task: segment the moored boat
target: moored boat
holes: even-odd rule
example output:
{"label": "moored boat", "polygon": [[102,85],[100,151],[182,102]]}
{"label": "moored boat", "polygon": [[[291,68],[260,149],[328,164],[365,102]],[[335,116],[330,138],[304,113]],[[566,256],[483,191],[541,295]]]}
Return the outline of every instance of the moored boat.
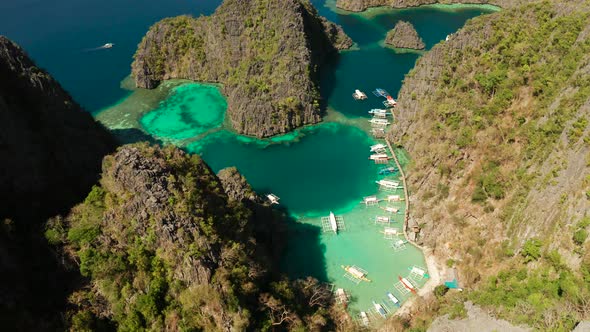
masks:
{"label": "moored boat", "polygon": [[400,307],[400,302],[392,293],[388,292],[387,295],[387,296],[391,302],[392,301],[396,306]]}
{"label": "moored boat", "polygon": [[338,288],[335,293],[336,299],[341,303],[345,305],[348,303],[348,296],[346,293],[343,288]]}
{"label": "moored boat", "polygon": [[417,294],[416,288],[414,287],[410,281],[403,277],[399,276],[398,275],[399,280],[403,286],[412,292],[412,293]]}
{"label": "moored boat", "polygon": [[355,266],[346,266],[342,265],[341,267],[349,274],[356,279],[368,282],[372,281],[366,277],[367,273],[367,272]]}
{"label": "moored boat", "polygon": [[367,99],[367,97],[365,93],[357,89],[356,89],[354,93],[353,94],[353,98],[356,100],[363,100]]}
{"label": "moored boat", "polygon": [[391,174],[397,172],[397,168],[393,167],[384,167],[379,170],[379,175],[386,175]]}
{"label": "moored boat", "polygon": [[381,151],[385,150],[387,146],[384,144],[375,144],[370,147],[370,151],[373,152]]}
{"label": "moored boat", "polygon": [[267,197],[269,200],[271,204],[279,204],[279,202],[280,198],[277,196],[271,193],[272,194],[268,194]]}
{"label": "moored boat", "polygon": [[338,226],[336,218],[333,212],[331,210],[329,217],[329,218],[330,225],[331,227],[335,234],[336,233],[338,232]]}
{"label": "moored boat", "polygon": [[388,188],[399,188],[400,186],[400,182],[396,181],[388,180],[380,180],[376,181],[376,183],[383,187]]}
{"label": "moored boat", "polygon": [[360,314],[361,320],[361,324],[366,327],[370,326],[369,325],[369,319],[367,313],[363,311],[361,311]]}
{"label": "moored boat", "polygon": [[374,154],[369,157],[370,160],[387,159],[389,158],[387,154]]}
{"label": "moored boat", "polygon": [[368,121],[371,123],[371,124],[385,126],[390,124],[390,121],[386,119],[373,118]]}
{"label": "moored boat", "polygon": [[382,305],[374,301],[373,302],[374,307],[376,311],[376,312],[384,318],[386,317],[386,312]]}
{"label": "moored boat", "polygon": [[380,88],[378,88],[372,93],[376,96],[381,97],[386,97],[390,94],[385,90]]}
{"label": "moored boat", "polygon": [[372,114],[381,114],[385,115],[389,112],[387,110],[383,109],[372,109],[367,113]]}

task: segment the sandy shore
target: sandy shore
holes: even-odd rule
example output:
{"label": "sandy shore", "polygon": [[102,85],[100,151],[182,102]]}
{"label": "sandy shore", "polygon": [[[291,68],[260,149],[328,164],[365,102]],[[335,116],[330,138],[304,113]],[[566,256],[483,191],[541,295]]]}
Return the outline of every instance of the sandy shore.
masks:
{"label": "sandy shore", "polygon": [[[437,260],[433,254],[432,249],[424,247],[421,249],[424,255],[427,269],[428,269],[429,278],[425,285],[418,290],[418,296],[423,297],[433,292],[435,287],[443,283],[444,279],[445,271],[444,267],[439,264]],[[402,316],[406,315],[410,313],[414,304],[416,300],[416,295],[402,304],[401,308],[396,311],[394,315],[397,316]]]}

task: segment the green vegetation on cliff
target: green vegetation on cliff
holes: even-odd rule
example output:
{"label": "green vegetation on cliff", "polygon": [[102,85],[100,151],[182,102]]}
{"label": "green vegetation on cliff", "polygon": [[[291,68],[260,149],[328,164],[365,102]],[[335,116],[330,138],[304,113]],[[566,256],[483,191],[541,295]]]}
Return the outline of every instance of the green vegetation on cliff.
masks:
{"label": "green vegetation on cliff", "polygon": [[397,122],[390,138],[404,146],[415,159],[409,172],[414,204],[412,223],[420,226],[419,238],[442,259],[451,258],[456,261],[462,286],[475,291],[462,297],[492,307],[497,314],[514,322],[527,324],[538,330],[570,330],[577,322],[590,318],[590,286],[588,275],[590,268],[590,245],[587,240],[587,221],[590,202],[586,194],[590,188],[590,136],[588,124],[590,113],[590,1],[542,1],[471,20],[462,30],[424,56],[407,76],[399,96],[400,108]]}
{"label": "green vegetation on cliff", "polygon": [[335,314],[330,290],[312,278],[292,282],[275,276],[272,255],[276,247],[271,241],[281,234],[276,232],[280,219],[273,212],[263,215],[263,205],[257,210],[246,207],[243,201],[253,199],[251,189],[246,188],[242,177],[234,172],[224,176],[223,182],[232,189],[229,199],[220,180],[199,157],[188,155],[174,148],[162,149],[141,144],[121,148],[116,154],[104,158],[102,184],[95,187],[83,203],[74,208],[66,219],[56,218],[50,222],[46,235],[50,242],[65,245],[64,250],[79,267],[80,272],[90,280],[90,285],[70,296],[70,301],[77,309],[68,314],[72,330],[79,331],[105,326],[115,326],[122,331],[203,330],[207,331],[289,329],[318,329],[333,326],[331,314]]}
{"label": "green vegetation on cliff", "polygon": [[138,47],[132,67],[132,73],[138,87],[153,88],[163,80],[174,78],[183,78],[199,81],[223,83],[223,93],[228,97],[228,114],[236,130],[241,133],[263,137],[284,133],[302,125],[320,122],[318,67],[327,56],[352,45],[351,39],[345,35],[341,28],[320,16],[308,0],[287,0],[279,2],[266,0],[225,0],[212,16],[195,18],[184,16],[165,19],[152,26]]}

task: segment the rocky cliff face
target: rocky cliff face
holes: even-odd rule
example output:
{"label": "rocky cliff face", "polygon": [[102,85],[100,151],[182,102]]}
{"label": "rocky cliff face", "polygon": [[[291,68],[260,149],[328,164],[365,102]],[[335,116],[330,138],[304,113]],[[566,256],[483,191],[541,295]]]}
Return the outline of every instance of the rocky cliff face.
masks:
{"label": "rocky cliff face", "polygon": [[422,50],[426,47],[424,43],[411,23],[404,21],[399,21],[392,30],[388,32],[385,39],[385,43],[394,47],[399,48]]}
{"label": "rocky cliff face", "polygon": [[313,6],[306,0],[287,0],[283,1],[253,0],[244,1],[225,0],[212,16],[199,18],[181,17],[166,19],[151,27],[139,46],[132,68],[132,73],[138,87],[153,88],[163,80],[174,78],[223,83],[223,91],[228,101],[228,114],[234,127],[239,133],[261,137],[265,137],[287,132],[297,127],[320,121],[319,94],[317,82],[318,67],[327,55],[351,46],[352,42],[339,27],[319,16]]}
{"label": "rocky cliff face", "polygon": [[[447,259],[457,262],[461,287],[470,288],[488,284],[479,282],[502,269],[525,271],[521,287],[530,291],[527,274],[534,280],[535,271],[546,269],[570,275],[575,281],[588,271],[590,257],[586,238],[590,205],[590,165],[587,158],[590,154],[588,118],[590,114],[590,55],[590,30],[588,1],[544,2],[525,6],[474,19],[448,41],[437,45],[417,62],[416,67],[406,77],[398,98],[399,106],[390,139],[406,148],[414,160],[408,171],[412,208],[410,224],[420,230],[417,235],[421,242],[434,250],[444,266]],[[568,320],[558,313],[551,322],[543,323],[539,317],[550,315],[548,308],[535,307],[527,320],[506,314],[518,311],[505,296],[491,290],[510,293],[510,286],[504,286],[504,280],[498,280],[482,292],[492,292],[481,298],[496,298],[502,314],[540,329],[549,329]],[[554,307],[576,304],[576,296],[560,295],[546,299]],[[585,318],[585,310],[571,310],[577,320]],[[525,295],[522,305],[531,305]],[[554,282],[555,278],[548,276],[546,282]],[[580,286],[580,293],[588,292]]]}
{"label": "rocky cliff face", "polygon": [[35,65],[22,49],[5,37],[0,36],[0,157],[1,161],[0,166],[0,217],[18,217],[27,218],[45,216],[64,211],[87,194],[91,187],[98,179],[102,157],[114,149],[114,142],[106,130],[94,121],[91,115],[83,111],[80,107],[49,74]]}
{"label": "rocky cliff face", "polygon": [[360,12],[372,7],[387,6],[395,8],[401,8],[416,7],[424,5],[439,4],[489,4],[499,6],[505,8],[512,7],[524,3],[532,1],[533,0],[337,0],[336,3],[337,8],[349,11]]}

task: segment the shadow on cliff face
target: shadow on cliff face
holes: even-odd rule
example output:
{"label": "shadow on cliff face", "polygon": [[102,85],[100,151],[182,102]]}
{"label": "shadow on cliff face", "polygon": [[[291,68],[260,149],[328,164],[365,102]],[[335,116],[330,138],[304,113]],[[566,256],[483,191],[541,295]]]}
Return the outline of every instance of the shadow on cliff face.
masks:
{"label": "shadow on cliff face", "polygon": [[58,214],[65,214],[77,203],[83,201],[93,185],[98,181],[103,157],[115,150],[116,143],[106,129],[93,120],[48,73],[38,68],[20,47],[5,37],[0,36],[0,161],[0,285],[0,319],[3,327],[9,330],[58,330],[62,325],[60,314],[65,307],[68,293],[79,278],[78,274],[65,271],[45,239],[43,225],[48,218]]}

